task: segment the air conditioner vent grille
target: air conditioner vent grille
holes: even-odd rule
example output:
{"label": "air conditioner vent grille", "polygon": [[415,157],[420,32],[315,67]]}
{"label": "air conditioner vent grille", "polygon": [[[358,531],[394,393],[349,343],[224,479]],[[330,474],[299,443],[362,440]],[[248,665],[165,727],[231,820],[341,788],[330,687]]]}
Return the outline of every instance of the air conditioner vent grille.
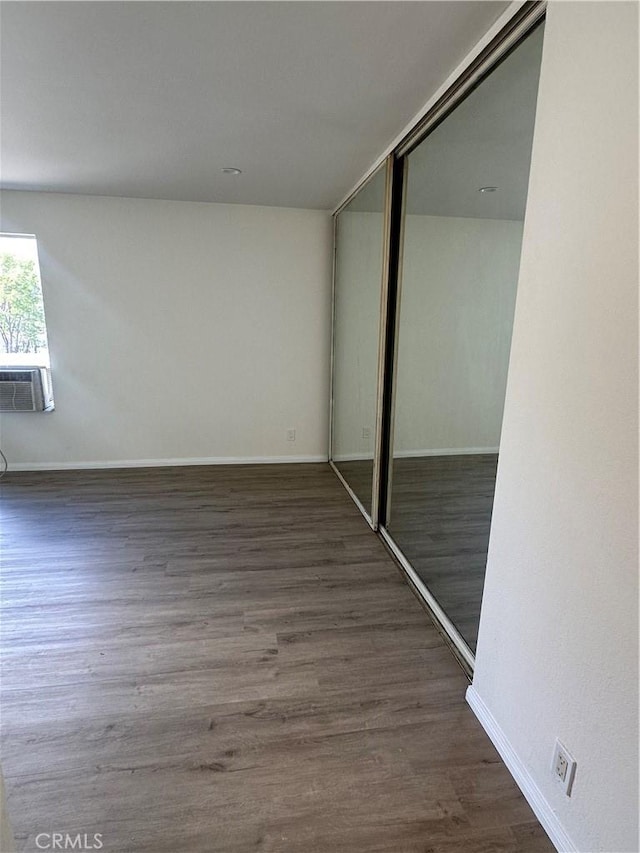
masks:
{"label": "air conditioner vent grille", "polygon": [[0,381],[0,410],[5,411],[35,411],[35,403],[33,393],[33,386],[31,382],[22,380],[16,381]]}
{"label": "air conditioner vent grille", "polygon": [[0,369],[0,411],[9,412],[45,411],[53,407],[50,395],[46,368],[25,368],[19,369],[13,368],[11,369]]}

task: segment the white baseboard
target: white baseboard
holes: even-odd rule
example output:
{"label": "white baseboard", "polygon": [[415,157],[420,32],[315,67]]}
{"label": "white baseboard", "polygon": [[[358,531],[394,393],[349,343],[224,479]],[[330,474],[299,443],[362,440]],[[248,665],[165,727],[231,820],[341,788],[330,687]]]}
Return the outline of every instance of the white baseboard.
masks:
{"label": "white baseboard", "polygon": [[39,462],[9,463],[9,471],[83,470],[121,468],[152,467],[170,467],[216,465],[244,465],[265,464],[316,463],[328,462],[328,457],[324,455],[305,455],[301,456],[232,457],[175,458],[97,461],[61,462]]}
{"label": "white baseboard", "polygon": [[466,691],[466,699],[478,720],[494,745],[527,801],[557,850],[563,853],[578,853],[578,848],[570,838],[557,816],[508,740],[506,736],[492,714],[471,684]]}
{"label": "white baseboard", "polygon": [[394,458],[409,458],[439,456],[471,455],[497,454],[500,447],[466,447],[464,448],[444,448],[411,450],[394,450],[393,454]]}
{"label": "white baseboard", "polygon": [[[498,454],[499,447],[467,447],[463,448],[445,448],[410,450],[393,450],[393,458],[411,458],[441,456],[468,455]],[[360,452],[342,454],[333,457],[333,462],[362,461],[369,461],[373,460],[373,453]]]}
{"label": "white baseboard", "polygon": [[354,453],[340,454],[333,457],[333,462],[363,461],[373,461],[374,458],[373,453]]}

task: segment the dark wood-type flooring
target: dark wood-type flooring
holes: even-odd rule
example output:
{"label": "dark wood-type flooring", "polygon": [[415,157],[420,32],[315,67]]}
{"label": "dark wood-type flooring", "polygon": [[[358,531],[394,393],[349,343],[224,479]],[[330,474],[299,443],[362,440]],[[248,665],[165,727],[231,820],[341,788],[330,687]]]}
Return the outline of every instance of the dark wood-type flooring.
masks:
{"label": "dark wood-type flooring", "polygon": [[[465,639],[472,650],[476,649],[497,467],[497,454],[394,458],[391,512],[388,530],[409,561]],[[359,497],[370,493],[372,480],[372,462],[363,460],[340,463],[340,471]]]}
{"label": "dark wood-type flooring", "polygon": [[464,699],[467,680],[392,561],[326,464],[10,474],[2,481],[3,588],[2,757],[11,817],[20,851],[36,851],[35,838],[39,832],[101,833],[105,853],[496,853],[545,853],[553,849]]}
{"label": "dark wood-type flooring", "polygon": [[405,555],[472,649],[476,650],[481,603],[485,576],[497,465],[497,454],[481,454],[394,459],[393,486],[389,531]]}
{"label": "dark wood-type flooring", "polygon": [[373,481],[373,460],[346,460],[348,461],[333,462],[341,474],[363,506],[367,513],[371,515]]}

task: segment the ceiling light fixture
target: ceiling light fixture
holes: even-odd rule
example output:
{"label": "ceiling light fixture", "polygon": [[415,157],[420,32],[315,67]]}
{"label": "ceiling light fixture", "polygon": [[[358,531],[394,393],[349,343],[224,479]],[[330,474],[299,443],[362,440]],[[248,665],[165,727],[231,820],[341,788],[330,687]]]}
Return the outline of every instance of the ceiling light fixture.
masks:
{"label": "ceiling light fixture", "polygon": [[229,175],[240,175],[243,171],[235,167],[224,167],[221,169],[222,173]]}
{"label": "ceiling light fixture", "polygon": [[495,186],[484,186],[486,187],[482,187],[477,190],[481,193],[489,193],[496,192],[499,188]]}

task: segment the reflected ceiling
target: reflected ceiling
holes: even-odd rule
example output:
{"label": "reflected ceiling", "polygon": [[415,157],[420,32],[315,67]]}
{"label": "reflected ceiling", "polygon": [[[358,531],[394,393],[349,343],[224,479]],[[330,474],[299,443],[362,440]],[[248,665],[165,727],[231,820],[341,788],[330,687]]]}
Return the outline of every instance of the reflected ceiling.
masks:
{"label": "reflected ceiling", "polygon": [[[409,194],[407,200],[407,213],[412,214],[518,220],[524,219],[544,26],[540,26],[464,101],[429,136],[409,157]],[[366,186],[350,206],[350,210],[372,211],[381,209],[382,200],[379,188],[372,184]],[[494,185],[498,191],[491,193],[480,193],[479,188]]]}

